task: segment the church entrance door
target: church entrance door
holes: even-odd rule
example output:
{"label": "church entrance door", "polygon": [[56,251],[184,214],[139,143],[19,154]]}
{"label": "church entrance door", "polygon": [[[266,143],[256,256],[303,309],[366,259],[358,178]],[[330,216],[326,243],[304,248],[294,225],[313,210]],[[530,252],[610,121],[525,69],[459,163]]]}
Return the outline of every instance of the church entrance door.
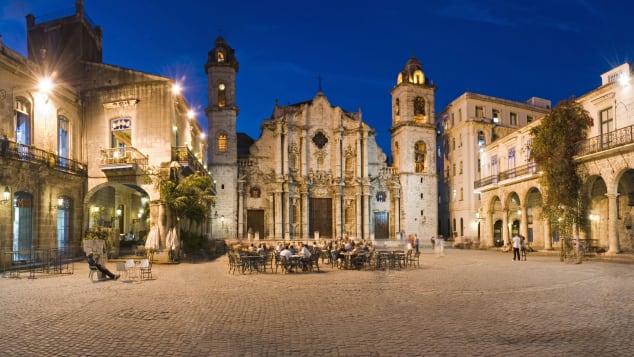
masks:
{"label": "church entrance door", "polygon": [[374,225],[375,239],[389,239],[389,224],[388,226],[389,218],[389,212],[374,212]]}
{"label": "church entrance door", "polygon": [[265,238],[264,225],[264,210],[247,210],[247,232],[253,233],[254,238],[256,235],[261,239]]}
{"label": "church entrance door", "polygon": [[332,219],[332,199],[328,198],[310,198],[309,232],[310,236],[313,237],[315,231],[319,232],[319,238],[333,238]]}

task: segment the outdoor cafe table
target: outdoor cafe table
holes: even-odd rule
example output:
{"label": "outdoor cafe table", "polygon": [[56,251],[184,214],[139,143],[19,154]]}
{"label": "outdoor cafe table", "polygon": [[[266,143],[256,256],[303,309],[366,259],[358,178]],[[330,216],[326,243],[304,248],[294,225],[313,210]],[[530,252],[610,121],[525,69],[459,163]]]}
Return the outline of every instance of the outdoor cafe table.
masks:
{"label": "outdoor cafe table", "polygon": [[241,257],[243,264],[243,271],[249,270],[247,271],[252,272],[254,271],[259,272],[259,266],[261,261],[261,257],[258,255],[242,255]]}

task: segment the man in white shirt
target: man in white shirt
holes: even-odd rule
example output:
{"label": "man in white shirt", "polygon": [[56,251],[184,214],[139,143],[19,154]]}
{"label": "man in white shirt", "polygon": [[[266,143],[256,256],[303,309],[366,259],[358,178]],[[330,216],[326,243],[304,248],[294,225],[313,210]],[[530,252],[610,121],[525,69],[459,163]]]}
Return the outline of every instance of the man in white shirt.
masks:
{"label": "man in white shirt", "polygon": [[287,244],[287,246],[284,247],[279,254],[282,262],[282,266],[284,270],[288,271],[292,254]]}
{"label": "man in white shirt", "polygon": [[303,270],[307,270],[311,262],[311,255],[312,255],[306,244],[303,244],[299,254],[302,258],[303,268]]}
{"label": "man in white shirt", "polygon": [[520,253],[521,243],[521,239],[517,233],[516,235],[514,235],[512,239],[513,254],[513,258],[514,262],[515,260],[519,261],[521,260]]}

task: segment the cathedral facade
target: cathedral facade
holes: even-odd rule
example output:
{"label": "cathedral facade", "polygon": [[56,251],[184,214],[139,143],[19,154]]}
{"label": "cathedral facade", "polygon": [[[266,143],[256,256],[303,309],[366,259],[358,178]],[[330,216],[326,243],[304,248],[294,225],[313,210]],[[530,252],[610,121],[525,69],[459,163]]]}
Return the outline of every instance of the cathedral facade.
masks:
{"label": "cathedral facade", "polygon": [[235,81],[239,66],[233,50],[224,39],[218,38],[205,66],[208,77],[209,105],[206,112],[209,122],[209,138],[208,167],[216,182],[217,204],[212,215],[212,238],[276,240],[349,237],[370,240],[396,240],[413,233],[428,237],[437,233],[437,180],[435,166],[436,131],[434,124],[434,100],[435,88],[425,76],[417,58],[410,59],[403,70],[397,74],[397,82],[392,91],[392,117],[391,142],[394,165],[388,165],[387,156],[375,141],[375,130],[362,120],[362,112],[350,112],[332,104],[321,90],[311,99],[291,105],[275,105],[271,116],[262,123],[260,137],[256,140],[236,131],[239,109],[236,102]]}

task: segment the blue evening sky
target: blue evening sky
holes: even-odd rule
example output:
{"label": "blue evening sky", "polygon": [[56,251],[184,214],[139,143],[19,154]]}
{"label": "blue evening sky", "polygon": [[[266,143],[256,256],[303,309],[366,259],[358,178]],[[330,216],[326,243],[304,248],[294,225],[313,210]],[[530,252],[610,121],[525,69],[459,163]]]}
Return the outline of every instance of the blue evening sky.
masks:
{"label": "blue evening sky", "polygon": [[[238,130],[258,139],[262,120],[270,116],[276,99],[281,104],[290,104],[314,98],[318,89],[318,76],[323,77],[322,88],[330,103],[349,111],[362,110],[364,120],[376,129],[378,143],[389,156],[391,113],[390,91],[396,83],[397,74],[412,55],[419,59],[427,76],[437,85],[436,106],[437,114],[452,100],[467,91],[520,101],[536,96],[552,100],[553,105],[565,98],[582,95],[600,84],[600,74],[634,57],[631,17],[634,12],[634,2],[603,0],[548,0],[518,1],[498,0],[340,1],[144,0],[85,0],[86,15],[103,28],[103,59],[105,63],[183,80],[187,101],[199,112],[198,119],[206,129],[207,83],[203,65],[219,34],[235,49],[240,66],[237,78]],[[5,44],[21,53],[26,54],[25,15],[32,13],[38,22],[57,13],[74,13],[75,0],[1,0],[0,5],[0,30]]]}

